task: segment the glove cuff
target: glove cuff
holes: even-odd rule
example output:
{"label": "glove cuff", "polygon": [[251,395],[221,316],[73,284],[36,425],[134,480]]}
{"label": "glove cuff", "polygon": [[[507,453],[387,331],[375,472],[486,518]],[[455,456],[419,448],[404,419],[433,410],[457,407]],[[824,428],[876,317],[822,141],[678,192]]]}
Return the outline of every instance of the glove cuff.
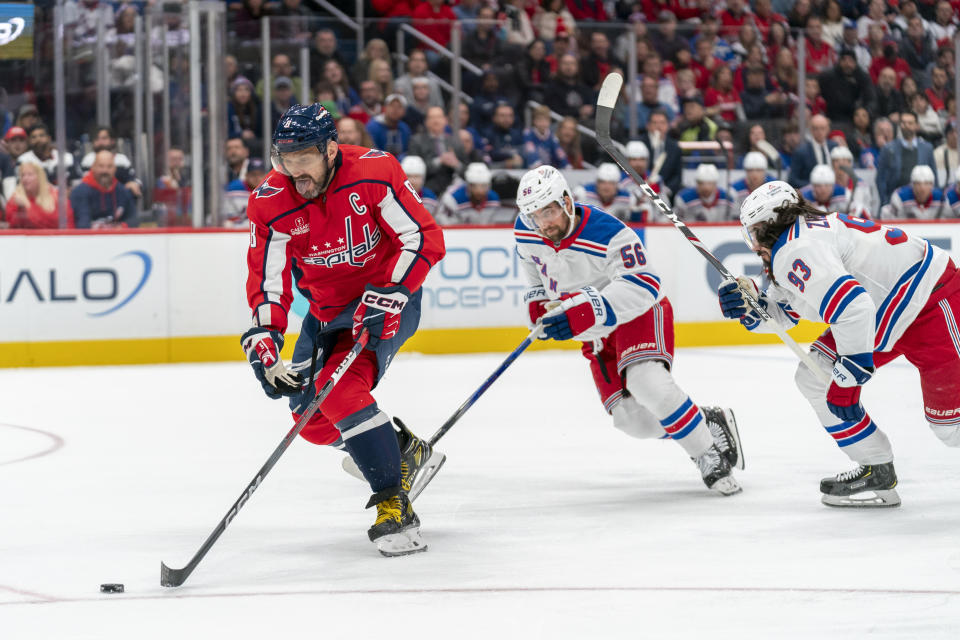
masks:
{"label": "glove cuff", "polygon": [[863,385],[871,378],[874,370],[872,352],[847,356],[840,356],[834,364],[832,374],[833,381],[838,387],[845,388]]}

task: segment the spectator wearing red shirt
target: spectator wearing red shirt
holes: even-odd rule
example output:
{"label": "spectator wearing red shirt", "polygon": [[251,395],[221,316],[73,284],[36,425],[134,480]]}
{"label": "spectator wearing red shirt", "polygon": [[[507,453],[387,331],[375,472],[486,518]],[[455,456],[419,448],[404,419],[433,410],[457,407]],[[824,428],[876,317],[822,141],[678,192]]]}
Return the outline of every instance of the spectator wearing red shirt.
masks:
{"label": "spectator wearing red shirt", "polygon": [[819,17],[813,16],[807,22],[805,38],[806,54],[806,73],[811,74],[818,74],[833,68],[837,61],[836,52],[828,42],[822,38],[822,22]]}
{"label": "spectator wearing red shirt", "polygon": [[702,70],[701,75],[698,75],[698,88],[704,93],[709,86],[712,75],[719,67],[726,66],[721,60],[714,55],[713,51],[714,49],[713,42],[701,37],[696,44],[696,58],[693,62],[698,64]]}
{"label": "spectator wearing red shirt", "polygon": [[893,68],[897,78],[897,84],[898,88],[903,79],[911,75],[911,70],[907,62],[898,56],[898,49],[896,41],[892,38],[885,38],[883,42],[883,56],[874,58],[869,71],[872,81],[876,84],[878,80],[880,72],[887,67]]}
{"label": "spectator wearing red shirt", "polygon": [[769,35],[770,29],[773,23],[778,23],[786,27],[787,23],[786,18],[782,15],[772,10],[771,0],[756,0],[753,11],[753,21],[759,32],[762,40],[766,41]]}
{"label": "spectator wearing red shirt", "polygon": [[584,21],[603,22],[607,21],[608,17],[605,10],[603,0],[566,0],[566,6],[576,21]]}
{"label": "spectator wearing red shirt", "polygon": [[458,19],[450,6],[446,4],[444,0],[427,0],[421,4],[415,7],[412,14],[412,26],[444,47],[448,45],[450,38],[451,23]]}
{"label": "spectator wearing red shirt", "polygon": [[702,93],[709,85],[710,77],[710,73],[704,66],[694,59],[690,51],[686,49],[677,52],[675,60],[664,63],[663,68],[663,76],[670,79],[677,86],[677,76],[678,72],[685,69],[691,71],[695,79],[695,85],[697,90]]}
{"label": "spectator wearing red shirt", "polygon": [[764,39],[766,51],[766,59],[768,68],[772,68],[779,52],[783,48],[791,48],[793,45],[786,25],[775,21],[770,27],[767,37]]}
{"label": "spectator wearing red shirt", "polygon": [[946,101],[950,93],[948,85],[948,76],[945,70],[939,67],[934,66],[931,71],[931,85],[925,92],[932,108],[936,111],[944,111],[946,107]]}
{"label": "spectator wearing red shirt", "polygon": [[729,41],[737,40],[739,38],[740,28],[745,24],[751,22],[751,17],[744,4],[744,0],[727,0],[725,9],[719,13],[719,17],[721,25],[720,35]]}
{"label": "spectator wearing red shirt", "polygon": [[351,118],[360,122],[365,125],[373,118],[382,113],[383,107],[383,100],[382,91],[377,83],[372,80],[366,80],[360,83],[359,91],[360,101],[349,109],[346,115]]}
{"label": "spectator wearing red shirt", "polygon": [[712,76],[711,86],[705,91],[704,100],[707,116],[717,121],[721,119],[727,122],[734,123],[743,119],[740,94],[733,88],[733,73],[727,65],[721,65],[716,68]]}
{"label": "spectator wearing red shirt", "polygon": [[821,94],[820,83],[816,77],[807,76],[805,80],[805,90],[806,106],[809,111],[809,116],[820,115],[826,115],[827,104],[824,98]]}
{"label": "spectator wearing red shirt", "polygon": [[[20,179],[7,204],[5,212],[6,216],[2,226],[6,228],[41,229],[55,229],[59,227],[58,192],[47,180],[46,172],[37,164],[27,161],[19,165]],[[75,227],[72,206],[67,201],[67,228]]]}

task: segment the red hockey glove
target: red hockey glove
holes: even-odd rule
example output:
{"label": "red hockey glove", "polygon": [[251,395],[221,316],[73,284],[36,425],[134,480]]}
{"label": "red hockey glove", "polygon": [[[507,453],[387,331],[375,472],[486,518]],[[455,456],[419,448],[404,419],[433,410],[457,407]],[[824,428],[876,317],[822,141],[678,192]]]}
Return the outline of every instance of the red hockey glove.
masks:
{"label": "red hockey glove", "polygon": [[865,411],[860,402],[861,386],[871,378],[874,370],[872,353],[865,353],[849,356],[840,356],[834,364],[832,375],[833,379],[828,390],[826,399],[829,411],[844,421],[861,421],[865,415]]}
{"label": "red hockey glove", "polygon": [[353,316],[353,329],[352,333],[354,340],[358,338],[362,329],[366,327],[369,333],[369,340],[366,349],[375,350],[381,340],[388,340],[394,337],[399,329],[401,313],[410,297],[410,291],[402,285],[389,284],[384,286],[368,285]]}
{"label": "red hockey glove", "polygon": [[[524,302],[528,305],[529,327],[532,329],[537,323],[548,311],[547,305],[550,301],[543,287],[536,287],[528,290],[524,296]],[[547,339],[541,333],[538,339]]]}
{"label": "red hockey glove", "polygon": [[587,286],[572,294],[565,294],[560,297],[561,304],[549,310],[543,317],[544,331],[548,337],[557,340],[567,340],[584,332],[598,324],[606,326],[612,326],[616,324],[616,317],[607,300],[593,287]]}
{"label": "red hockey glove", "polygon": [[243,334],[241,341],[243,350],[266,394],[274,400],[283,396],[294,396],[300,393],[304,381],[300,374],[287,368],[280,356],[285,339],[280,332],[261,327],[253,327]]}

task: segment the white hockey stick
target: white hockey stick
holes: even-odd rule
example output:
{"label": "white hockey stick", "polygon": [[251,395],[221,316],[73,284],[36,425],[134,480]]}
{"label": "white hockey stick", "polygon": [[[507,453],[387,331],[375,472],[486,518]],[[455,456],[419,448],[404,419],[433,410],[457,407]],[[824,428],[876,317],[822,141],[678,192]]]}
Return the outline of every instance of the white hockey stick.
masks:
{"label": "white hockey stick", "polygon": [[[633,168],[614,143],[610,134],[610,124],[623,84],[623,77],[617,72],[606,75],[597,99],[596,130],[598,143],[639,186],[673,224],[724,278],[736,280],[729,270],[712,254],[688,227]],[[830,375],[816,364],[807,351],[800,347],[770,315],[753,294],[741,285],[745,297],[753,312],[772,327],[776,334],[822,382],[830,382]]]}

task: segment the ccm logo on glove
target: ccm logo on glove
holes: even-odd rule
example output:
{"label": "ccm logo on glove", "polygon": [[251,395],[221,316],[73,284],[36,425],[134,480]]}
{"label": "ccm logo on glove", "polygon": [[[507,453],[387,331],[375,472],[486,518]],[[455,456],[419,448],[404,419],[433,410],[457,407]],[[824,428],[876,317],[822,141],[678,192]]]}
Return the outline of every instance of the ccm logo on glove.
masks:
{"label": "ccm logo on glove", "polygon": [[393,296],[376,293],[372,291],[367,291],[363,296],[362,300],[364,305],[368,307],[374,307],[389,312],[399,313],[404,308],[407,301],[407,296],[399,292]]}

